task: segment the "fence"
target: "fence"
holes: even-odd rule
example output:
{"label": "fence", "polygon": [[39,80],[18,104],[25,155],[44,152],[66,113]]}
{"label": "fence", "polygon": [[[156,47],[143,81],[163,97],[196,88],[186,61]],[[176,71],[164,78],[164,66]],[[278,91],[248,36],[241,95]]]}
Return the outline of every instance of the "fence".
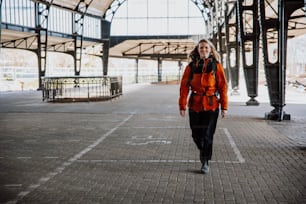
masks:
{"label": "fence", "polygon": [[43,97],[43,101],[54,102],[72,102],[93,101],[108,100],[122,95],[122,77],[112,77],[108,76],[94,77],[85,77],[75,76],[73,77],[47,77],[43,78],[43,91],[42,89]]}

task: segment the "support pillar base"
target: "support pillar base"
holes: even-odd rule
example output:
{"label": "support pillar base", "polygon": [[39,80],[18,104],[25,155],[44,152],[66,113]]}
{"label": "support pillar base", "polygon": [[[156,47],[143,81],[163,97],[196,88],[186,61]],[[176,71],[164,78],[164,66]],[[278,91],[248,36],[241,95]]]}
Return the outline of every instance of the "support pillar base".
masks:
{"label": "support pillar base", "polygon": [[276,108],[270,112],[266,113],[265,114],[265,119],[268,120],[274,120],[278,121],[287,120],[291,120],[291,115],[286,113],[282,109],[278,109]]}
{"label": "support pillar base", "polygon": [[255,98],[251,98],[250,100],[246,102],[246,105],[249,106],[258,106],[259,104],[259,103]]}

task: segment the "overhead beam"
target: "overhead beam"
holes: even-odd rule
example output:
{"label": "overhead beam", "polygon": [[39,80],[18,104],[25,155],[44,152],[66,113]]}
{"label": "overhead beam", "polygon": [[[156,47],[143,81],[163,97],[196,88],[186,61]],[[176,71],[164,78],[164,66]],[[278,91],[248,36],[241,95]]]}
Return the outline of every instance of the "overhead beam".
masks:
{"label": "overhead beam", "polygon": [[[66,10],[73,13],[77,13],[81,15],[84,13],[81,11],[75,10],[75,8],[71,8],[60,5],[61,4],[52,3],[52,7],[56,7],[61,9]],[[31,1],[36,2],[42,4],[49,5],[51,4],[44,0],[33,0]],[[85,14],[85,15],[90,17],[97,18],[101,18],[101,16],[95,15],[88,13]]]}
{"label": "overhead beam", "polygon": [[168,58],[175,59],[186,59],[188,58],[188,54],[165,54],[159,53],[161,54],[125,54],[122,56],[127,57],[142,58],[142,57],[146,58],[150,57],[151,58],[157,58],[159,57],[165,59],[165,58],[170,59]]}

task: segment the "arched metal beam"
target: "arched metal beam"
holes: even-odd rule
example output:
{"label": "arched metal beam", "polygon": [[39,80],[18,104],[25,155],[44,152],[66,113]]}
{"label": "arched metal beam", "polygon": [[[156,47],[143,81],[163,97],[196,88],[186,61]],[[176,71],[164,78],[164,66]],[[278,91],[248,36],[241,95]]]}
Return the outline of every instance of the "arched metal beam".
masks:
{"label": "arched metal beam", "polygon": [[198,8],[200,11],[203,17],[203,18],[206,28],[207,33],[211,33],[211,31],[209,31],[209,23],[212,23],[212,16],[211,12],[210,5],[205,2],[207,1],[201,0],[191,0]]}
{"label": "arched metal beam", "polygon": [[[103,17],[102,24],[102,33],[104,33],[103,56],[103,71],[104,75],[107,75],[108,57],[108,56],[110,44],[109,38],[110,40],[110,29],[111,23],[115,14],[119,8],[126,0],[114,0],[113,2],[105,13]],[[206,26],[207,32],[208,33],[209,33],[208,26],[209,21],[211,21],[211,16],[208,8],[208,4],[203,0],[191,0],[199,9],[203,17],[204,22]],[[103,30],[104,26],[107,29]],[[104,34],[108,34],[108,38],[106,35]]]}
{"label": "arched metal beam", "polygon": [[[211,15],[209,11],[209,4],[205,2],[207,1],[201,0],[191,0],[199,9],[203,17],[204,21],[206,25],[207,28],[208,24],[208,21],[211,20]],[[116,12],[119,8],[126,0],[114,0],[112,4],[110,5],[108,9],[105,13],[103,17],[103,19],[108,20],[106,21],[112,22],[114,16]]]}
{"label": "arched metal beam", "polygon": [[103,17],[103,19],[108,20],[106,21],[112,22],[112,20],[116,12],[119,8],[126,0],[114,0],[112,4],[110,5],[108,9],[105,13]]}

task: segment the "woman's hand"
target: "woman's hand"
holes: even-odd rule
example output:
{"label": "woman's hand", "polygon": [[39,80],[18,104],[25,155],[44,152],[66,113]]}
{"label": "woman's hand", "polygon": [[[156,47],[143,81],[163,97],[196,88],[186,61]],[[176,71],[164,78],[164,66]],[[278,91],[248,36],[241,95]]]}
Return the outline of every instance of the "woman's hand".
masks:
{"label": "woman's hand", "polygon": [[183,117],[185,117],[185,112],[187,111],[183,110],[180,110],[180,115]]}
{"label": "woman's hand", "polygon": [[224,118],[226,116],[227,112],[227,110],[222,110],[221,113],[222,118]]}

